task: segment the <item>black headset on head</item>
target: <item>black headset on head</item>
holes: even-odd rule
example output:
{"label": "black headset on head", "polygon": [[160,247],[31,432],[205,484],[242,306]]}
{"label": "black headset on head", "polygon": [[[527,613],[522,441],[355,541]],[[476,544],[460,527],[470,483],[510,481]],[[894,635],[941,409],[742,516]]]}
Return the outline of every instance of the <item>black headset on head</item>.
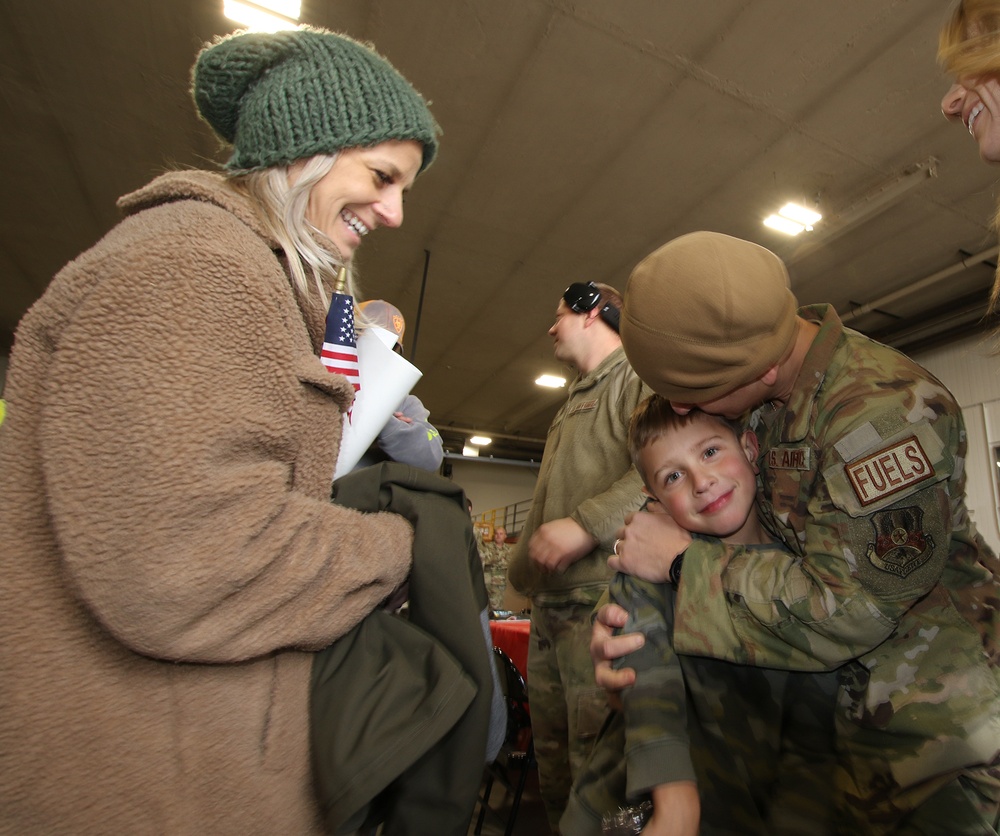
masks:
{"label": "black headset on head", "polygon": [[[594,282],[575,282],[566,289],[562,297],[566,305],[573,311],[577,313],[586,313],[597,307],[601,300],[601,292]],[[608,301],[600,308],[599,317],[617,333],[619,333],[620,311]]]}

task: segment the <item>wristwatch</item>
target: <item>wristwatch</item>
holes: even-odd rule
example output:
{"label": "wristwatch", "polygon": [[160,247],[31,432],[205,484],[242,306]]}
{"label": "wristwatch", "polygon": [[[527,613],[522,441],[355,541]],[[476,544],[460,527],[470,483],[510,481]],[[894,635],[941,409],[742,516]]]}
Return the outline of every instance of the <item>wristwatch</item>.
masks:
{"label": "wristwatch", "polygon": [[681,577],[682,565],[685,552],[682,552],[676,556],[669,570],[669,581],[674,587],[678,586]]}

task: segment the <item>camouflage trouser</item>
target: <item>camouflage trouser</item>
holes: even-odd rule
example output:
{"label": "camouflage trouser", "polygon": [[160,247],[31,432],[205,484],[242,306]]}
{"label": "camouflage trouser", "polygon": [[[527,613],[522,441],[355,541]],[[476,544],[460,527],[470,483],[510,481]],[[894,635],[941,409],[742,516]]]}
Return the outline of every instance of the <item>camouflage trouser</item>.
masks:
{"label": "camouflage trouser", "polygon": [[507,584],[507,565],[494,562],[484,562],[483,566],[484,578],[489,599],[490,610],[501,611]]}
{"label": "camouflage trouser", "polygon": [[535,750],[538,763],[540,791],[551,826],[555,830],[565,808],[574,776],[581,771],[589,755],[594,740],[608,712],[607,698],[603,690],[596,686],[593,665],[589,651],[593,605],[538,606],[533,601],[527,677]]}
{"label": "camouflage trouser", "polygon": [[968,771],[951,781],[906,818],[900,826],[890,831],[895,836],[924,836],[928,834],[946,833],[950,836],[983,836],[1000,833],[1000,764]]}
{"label": "camouflage trouser", "polygon": [[[906,717],[919,733],[909,737],[878,726],[892,717],[860,710],[863,695],[869,690],[867,669],[857,660],[841,668],[841,688],[837,727],[841,759],[837,776],[839,831],[876,836],[912,836],[941,833],[950,836],[984,836],[997,833],[1000,826],[1000,757],[987,766],[969,767],[944,762],[929,730],[938,729],[946,736],[958,717],[953,703],[942,704],[940,713],[911,714]],[[992,739],[984,730],[982,739]]]}
{"label": "camouflage trouser", "polygon": [[860,834],[864,836],[932,836],[986,836],[1000,832],[1000,758],[991,766],[949,772],[904,788],[893,779],[893,762],[903,763],[900,740],[894,735],[881,742],[871,739],[863,749],[856,742],[856,730],[841,720],[842,744],[846,749],[837,773],[838,809],[838,833]]}
{"label": "camouflage trouser", "polygon": [[600,731],[588,760],[584,767],[575,777],[567,808],[560,823],[560,830],[563,836],[601,836],[601,820],[604,815],[642,799],[626,799],[625,725],[623,713],[612,710]]}

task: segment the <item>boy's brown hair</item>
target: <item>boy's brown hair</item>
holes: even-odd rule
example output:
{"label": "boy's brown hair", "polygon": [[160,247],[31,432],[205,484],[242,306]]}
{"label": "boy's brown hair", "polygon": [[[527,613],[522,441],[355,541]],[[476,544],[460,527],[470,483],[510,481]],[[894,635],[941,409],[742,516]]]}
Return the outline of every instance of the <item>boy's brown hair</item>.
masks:
{"label": "boy's brown hair", "polygon": [[705,413],[694,407],[687,414],[681,415],[674,411],[669,400],[662,396],[653,394],[640,403],[635,409],[630,419],[627,439],[628,449],[632,462],[647,488],[653,490],[641,466],[640,455],[644,448],[658,439],[669,430],[686,426],[699,416],[704,415],[724,426],[733,434],[738,442],[745,430],[741,425],[726,418]]}

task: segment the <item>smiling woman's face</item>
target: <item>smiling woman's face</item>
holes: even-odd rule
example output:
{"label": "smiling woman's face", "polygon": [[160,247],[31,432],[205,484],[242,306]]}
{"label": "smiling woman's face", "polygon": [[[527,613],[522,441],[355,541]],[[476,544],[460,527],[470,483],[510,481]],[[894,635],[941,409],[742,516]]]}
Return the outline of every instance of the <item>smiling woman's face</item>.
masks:
{"label": "smiling woman's face", "polygon": [[[404,194],[412,185],[420,169],[424,153],[421,144],[412,140],[390,140],[374,146],[341,150],[329,172],[311,188],[305,219],[329,238],[345,261],[350,261],[365,234],[380,226],[397,227],[402,223]],[[298,161],[290,167],[290,181],[295,182],[306,161]]]}
{"label": "smiling woman's face", "polygon": [[1000,82],[994,77],[985,77],[978,79],[967,79],[953,84],[942,99],[942,111],[949,119],[963,123],[977,143],[981,158],[987,162],[1000,162]]}

